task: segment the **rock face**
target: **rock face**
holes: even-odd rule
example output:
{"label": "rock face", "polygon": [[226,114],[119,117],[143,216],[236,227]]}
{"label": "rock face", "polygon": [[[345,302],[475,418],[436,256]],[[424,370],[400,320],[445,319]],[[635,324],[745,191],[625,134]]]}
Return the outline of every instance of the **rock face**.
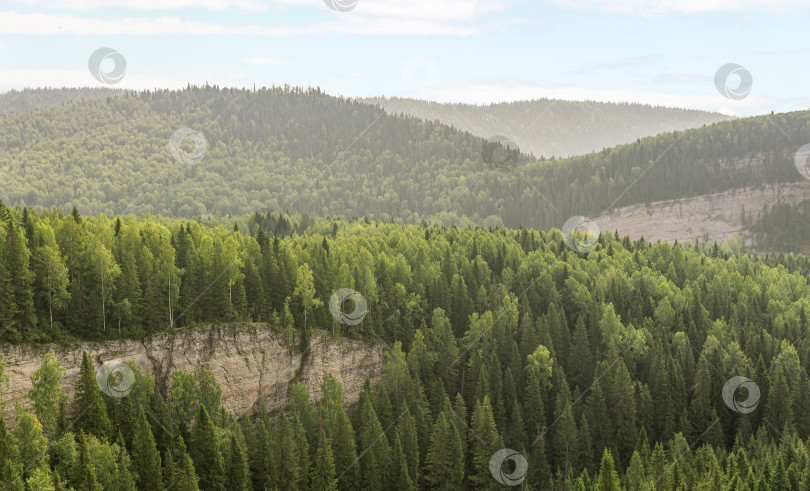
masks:
{"label": "rock face", "polygon": [[[680,242],[706,241],[710,244],[716,241],[720,244],[732,236],[741,237],[747,246],[756,249],[756,238],[749,228],[757,223],[764,209],[780,204],[795,204],[810,199],[810,182],[803,182],[761,186],[756,188],[740,188],[719,193],[674,200],[659,201],[646,204],[637,204],[615,209],[602,214],[594,219],[602,232],[618,231],[620,235],[629,235],[633,240],[643,236],[646,240],[654,242],[658,240],[673,242],[676,238]],[[742,218],[744,209],[746,219],[744,224]]]}
{"label": "rock face", "polygon": [[[286,346],[282,334],[271,331],[265,324],[231,324],[224,326],[208,326],[174,332],[159,333],[141,340],[127,340],[71,345],[20,345],[0,344],[0,349],[5,357],[9,386],[3,397],[7,408],[18,401],[26,402],[25,395],[31,388],[30,376],[39,368],[43,355],[50,350],[67,370],[61,386],[72,397],[81,362],[83,349],[87,351],[97,369],[104,363],[135,361],[143,370],[149,370],[156,380],[156,390],[167,394],[172,373],[177,369],[196,374],[202,367],[211,370],[222,388],[222,405],[237,415],[254,410],[262,400],[270,409],[283,407],[288,402],[288,390],[296,375],[308,387],[313,401],[321,398],[320,383],[327,372],[343,383],[345,404],[355,404],[367,375],[374,382],[379,379],[385,358],[382,347],[359,341],[337,338],[318,331],[312,335],[308,352],[303,354]],[[6,416],[9,424],[14,411],[7,411]]]}

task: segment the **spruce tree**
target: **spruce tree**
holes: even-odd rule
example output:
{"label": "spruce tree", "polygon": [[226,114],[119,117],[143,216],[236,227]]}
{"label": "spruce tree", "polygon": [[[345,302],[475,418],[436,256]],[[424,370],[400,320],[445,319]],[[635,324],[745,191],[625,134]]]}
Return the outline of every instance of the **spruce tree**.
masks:
{"label": "spruce tree", "polygon": [[247,491],[251,488],[250,483],[248,464],[244,449],[238,440],[235,434],[231,434],[230,443],[230,452],[226,469],[225,489],[229,491]]}
{"label": "spruce tree", "polygon": [[488,397],[484,397],[483,402],[477,402],[471,418],[471,428],[469,440],[471,467],[470,484],[476,488],[485,488],[493,481],[489,465],[490,459],[495,452],[504,446],[503,442],[498,433],[493,413]]}
{"label": "spruce tree", "polygon": [[578,387],[582,391],[589,387],[592,381],[593,375],[593,357],[587,331],[585,327],[586,316],[582,315],[577,318],[571,347],[571,351],[576,355],[569,360],[569,366],[565,372],[568,372],[572,381],[572,387]]}
{"label": "spruce tree", "polygon": [[415,486],[419,484],[420,475],[419,474],[420,458],[417,431],[414,421],[406,404],[403,403],[402,415],[397,425],[396,433],[401,443],[403,452],[405,457],[409,472],[411,481]]}
{"label": "spruce tree", "polygon": [[136,483],[131,471],[131,460],[128,454],[125,447],[119,445],[117,459],[118,469],[118,473],[119,491],[136,491]]}
{"label": "spruce tree", "polygon": [[330,491],[337,490],[337,482],[335,474],[335,469],[331,446],[329,442],[326,438],[324,430],[322,428],[319,433],[317,450],[311,473],[312,478],[311,485],[311,489]]}
{"label": "spruce tree", "polygon": [[222,456],[217,445],[218,441],[213,423],[204,405],[200,404],[197,411],[194,426],[191,433],[190,453],[194,464],[193,466],[199,476],[199,485],[201,489],[206,490],[220,489],[224,480],[224,466]]}
{"label": "spruce tree", "polygon": [[175,481],[179,478],[177,467],[176,458],[170,446],[163,455],[162,461],[164,466],[162,472],[162,476],[164,483],[164,489],[171,489],[174,485]]}
{"label": "spruce tree", "polygon": [[30,335],[36,327],[37,323],[33,296],[35,275],[30,270],[30,254],[23,231],[12,218],[7,221],[3,246],[0,252],[0,307],[0,322],[5,326],[15,325],[20,341],[23,334]]}
{"label": "spruce tree", "polygon": [[630,463],[625,475],[625,487],[627,491],[643,491],[646,480],[644,468],[640,455],[636,450],[631,457]]}
{"label": "spruce tree", "polygon": [[178,470],[179,476],[174,487],[170,488],[173,490],[182,491],[199,491],[200,489],[198,484],[199,480],[196,474],[193,462],[191,457],[188,453],[184,453],[181,461],[181,465]]}
{"label": "spruce tree", "polygon": [[408,468],[406,459],[398,435],[395,435],[392,441],[392,449],[391,470],[390,472],[391,480],[388,485],[388,489],[400,491],[411,491],[415,489],[413,482],[410,477],[410,473]]}
{"label": "spruce tree", "polygon": [[275,487],[282,489],[298,489],[302,473],[300,466],[301,461],[297,452],[295,438],[291,424],[285,413],[281,412],[274,425],[273,437],[271,444],[271,460],[268,466]]}
{"label": "spruce tree", "polygon": [[359,462],[363,489],[376,490],[384,490],[389,482],[389,475],[391,455],[391,451],[389,442],[378,419],[370,398],[370,393],[366,391],[361,394],[361,410],[359,432],[359,443],[361,451],[360,462]]}
{"label": "spruce tree", "polygon": [[137,410],[136,422],[131,445],[132,449],[132,466],[135,479],[139,489],[143,489],[158,490],[162,489],[162,476],[161,459],[156,446],[155,440],[143,409],[139,406]]}
{"label": "spruce tree", "polygon": [[291,423],[292,438],[294,445],[294,458],[298,460],[299,464],[299,470],[297,484],[302,489],[306,489],[309,484],[309,470],[310,466],[309,451],[309,447],[306,435],[306,431],[301,423],[299,419],[298,414],[294,414]]}
{"label": "spruce tree", "polygon": [[[75,489],[85,491],[100,491],[102,488],[98,482],[93,462],[91,461],[86,434],[81,430],[79,438],[79,447],[78,458],[74,465],[71,478],[71,483]],[[161,488],[153,488],[157,490]]]}
{"label": "spruce tree", "polygon": [[628,371],[623,359],[619,359],[615,367],[615,375],[612,385],[612,391],[610,395],[612,423],[615,427],[617,458],[621,465],[626,465],[630,458],[637,438],[635,391]]}
{"label": "spruce tree", "polygon": [[611,452],[607,449],[605,449],[601,462],[597,480],[596,491],[620,491],[621,489],[617,473],[614,466],[614,461]]}
{"label": "spruce tree", "polygon": [[447,421],[445,414],[441,413],[436,421],[426,459],[425,479],[426,483],[433,487],[445,489],[457,489],[461,487],[464,480],[464,464],[462,456],[462,444],[455,426]]}
{"label": "spruce tree", "polygon": [[112,434],[112,430],[106,407],[100,391],[90,358],[87,352],[83,350],[82,361],[79,372],[74,399],[75,407],[74,411],[75,417],[74,426],[79,430],[95,436],[100,439],[110,440]]}
{"label": "spruce tree", "polygon": [[[781,437],[783,431],[792,429],[793,417],[792,404],[792,400],[786,379],[781,368],[776,368],[769,386],[770,386],[767,405],[765,418],[769,424],[768,426],[774,437]],[[807,418],[806,413],[803,417]]]}

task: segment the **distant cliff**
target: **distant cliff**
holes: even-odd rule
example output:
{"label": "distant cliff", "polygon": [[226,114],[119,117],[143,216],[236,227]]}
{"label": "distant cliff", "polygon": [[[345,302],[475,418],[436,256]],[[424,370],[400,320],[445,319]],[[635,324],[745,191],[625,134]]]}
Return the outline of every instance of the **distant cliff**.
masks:
{"label": "distant cliff", "polygon": [[95,343],[88,342],[74,345],[22,345],[0,344],[0,349],[5,357],[10,386],[4,394],[8,421],[13,415],[13,404],[24,399],[31,386],[30,375],[39,368],[44,353],[52,351],[67,370],[61,387],[72,397],[84,349],[89,353],[96,369],[104,362],[135,360],[141,368],[149,370],[156,379],[156,390],[166,393],[173,371],[178,370],[195,373],[204,368],[211,370],[222,388],[222,405],[237,415],[254,410],[260,401],[264,401],[270,409],[283,407],[288,400],[288,390],[297,373],[310,392],[313,400],[320,399],[320,383],[327,372],[343,383],[345,403],[352,404],[357,401],[367,375],[374,381],[379,378],[385,358],[382,348],[365,342],[333,337],[320,331],[312,335],[306,357],[298,349],[292,350],[285,345],[282,334],[272,331],[264,324],[240,323],[216,326],[207,326],[175,332],[159,333],[141,340],[126,340]]}

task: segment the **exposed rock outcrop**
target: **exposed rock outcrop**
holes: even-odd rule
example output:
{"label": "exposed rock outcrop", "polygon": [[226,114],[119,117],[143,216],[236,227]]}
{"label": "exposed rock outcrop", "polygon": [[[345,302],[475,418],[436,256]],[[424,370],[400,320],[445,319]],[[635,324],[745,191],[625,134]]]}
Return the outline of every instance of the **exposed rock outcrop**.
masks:
{"label": "exposed rock outcrop", "polygon": [[[31,388],[30,375],[39,368],[43,355],[48,351],[52,351],[67,370],[62,382],[63,389],[72,397],[84,349],[88,352],[96,368],[106,362],[135,360],[140,367],[149,370],[156,379],[156,390],[166,393],[173,371],[180,370],[195,373],[204,368],[211,370],[222,388],[222,403],[229,410],[238,415],[255,409],[260,401],[264,401],[270,409],[283,407],[287,402],[289,386],[297,375],[309,389],[313,400],[321,398],[320,383],[327,372],[343,383],[345,403],[353,404],[358,400],[366,375],[374,382],[379,378],[385,358],[383,349],[379,346],[359,341],[333,337],[317,330],[311,337],[309,349],[305,356],[297,349],[287,348],[282,334],[270,330],[266,325],[241,323],[218,326],[208,326],[156,334],[141,340],[126,340],[97,343],[88,342],[69,346],[55,345],[22,345],[0,344],[0,349],[5,357],[9,386],[4,395],[7,409],[18,401],[26,402],[25,395]],[[7,419],[13,415],[13,411],[7,411]]]}
{"label": "exposed rock outcrop", "polygon": [[763,210],[779,204],[795,204],[810,199],[810,182],[801,182],[743,188],[712,194],[673,200],[658,201],[647,204],[636,204],[611,210],[594,218],[602,233],[617,230],[620,235],[628,235],[635,240],[642,236],[648,241],[695,242],[722,243],[732,236],[741,237],[750,248],[757,249],[755,234],[749,229],[760,220]]}

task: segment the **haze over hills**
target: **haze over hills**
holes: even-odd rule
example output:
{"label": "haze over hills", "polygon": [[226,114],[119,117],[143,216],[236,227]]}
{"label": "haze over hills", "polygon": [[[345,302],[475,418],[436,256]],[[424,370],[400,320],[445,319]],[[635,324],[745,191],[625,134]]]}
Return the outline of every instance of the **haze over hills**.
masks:
{"label": "haze over hills", "polygon": [[[719,122],[696,129],[664,133],[605,150],[564,159],[535,161],[527,155],[516,155],[502,162],[486,162],[482,152],[486,140],[440,123],[385,113],[376,106],[325,94],[316,89],[276,88],[255,91],[197,86],[186,90],[131,93],[109,98],[97,92],[97,99],[55,104],[46,109],[6,115],[0,119],[0,174],[0,197],[5,203],[59,208],[68,213],[74,205],[84,213],[154,213],[168,216],[241,215],[259,210],[328,216],[365,216],[386,221],[417,223],[427,220],[445,224],[546,228],[559,227],[573,215],[593,216],[602,230],[651,239],[721,241],[740,235],[749,246],[770,250],[802,250],[806,232],[797,226],[787,232],[774,226],[802,213],[800,204],[810,197],[810,188],[794,166],[793,156],[810,133],[810,112],[798,112]],[[184,127],[200,133],[199,147],[186,138],[176,159],[169,148],[169,141]],[[56,101],[71,93],[52,94],[44,89],[41,98]],[[767,219],[773,206],[778,206],[779,220]],[[26,103],[33,107],[41,104],[33,93]],[[607,106],[645,110],[642,106]]]}
{"label": "haze over hills", "polygon": [[591,101],[573,101],[554,99],[544,99],[483,105],[443,103],[407,98],[376,97],[361,100],[379,105],[391,114],[406,114],[430,121],[439,121],[484,138],[499,136],[509,138],[523,151],[539,158],[564,157],[588,153],[661,133],[697,127],[733,118],[722,114],[696,110],[655,106],[633,103],[614,103]]}
{"label": "haze over hills", "polygon": [[87,87],[71,88],[66,87],[62,88],[28,88],[21,90],[12,90],[0,94],[0,114],[20,113],[44,109],[57,105],[90,100],[103,99],[109,97],[115,97],[126,94],[124,90],[105,87]]}

